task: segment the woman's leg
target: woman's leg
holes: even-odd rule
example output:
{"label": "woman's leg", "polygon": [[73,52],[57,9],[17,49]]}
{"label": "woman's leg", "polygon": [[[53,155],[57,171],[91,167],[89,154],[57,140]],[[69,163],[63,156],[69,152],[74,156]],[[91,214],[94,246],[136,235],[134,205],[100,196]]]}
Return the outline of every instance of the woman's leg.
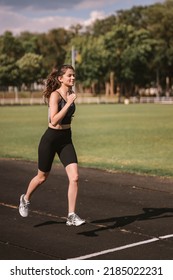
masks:
{"label": "woman's leg", "polygon": [[43,172],[39,170],[38,171],[38,172],[36,176],[31,180],[28,186],[28,188],[25,195],[25,199],[28,201],[30,200],[31,196],[33,193],[37,188],[39,186],[45,182],[49,174],[49,172]]}
{"label": "woman's leg", "polygon": [[22,217],[27,217],[29,214],[29,201],[33,193],[37,188],[40,185],[46,180],[49,174],[50,173],[41,172],[43,171],[38,170],[38,174],[30,181],[28,188],[26,192],[26,194],[21,195],[20,200],[19,208],[19,212]]}
{"label": "woman's leg", "polygon": [[[51,168],[55,153],[51,140],[53,137],[52,135],[48,135],[52,133],[51,132],[48,128],[40,140],[40,141],[38,149],[38,172],[37,174],[30,182],[27,189],[26,194],[22,194],[20,198],[19,212],[21,216],[26,217],[28,216],[29,212],[29,201],[32,195],[37,188],[39,186],[46,181],[47,178],[51,169]],[[44,171],[40,171],[43,170],[48,170],[48,172]]]}
{"label": "woman's leg", "polygon": [[76,203],[78,191],[78,167],[77,163],[72,163],[66,166],[66,171],[69,179],[68,198],[68,216],[67,220],[66,225],[71,226],[79,226],[85,223],[85,220],[80,218],[75,212],[76,208]]}
{"label": "woman's leg", "polygon": [[68,195],[68,213],[76,212],[75,211],[76,207],[76,203],[78,191],[78,167],[77,163],[72,163],[68,165],[67,165],[65,169],[69,180]]}

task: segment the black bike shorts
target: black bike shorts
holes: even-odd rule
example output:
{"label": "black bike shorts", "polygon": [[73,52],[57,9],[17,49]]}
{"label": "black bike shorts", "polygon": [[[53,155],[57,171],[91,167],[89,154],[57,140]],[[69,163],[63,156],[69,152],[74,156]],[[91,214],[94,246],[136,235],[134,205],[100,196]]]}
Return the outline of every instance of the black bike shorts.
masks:
{"label": "black bike shorts", "polygon": [[54,158],[56,153],[58,154],[60,160],[64,166],[65,167],[69,164],[78,162],[77,157],[74,146],[73,146],[71,134],[71,129],[65,129],[61,130],[53,129],[48,127],[48,128],[43,135],[40,141],[40,143],[38,149],[38,167],[40,171],[45,172],[49,172],[51,169]]}

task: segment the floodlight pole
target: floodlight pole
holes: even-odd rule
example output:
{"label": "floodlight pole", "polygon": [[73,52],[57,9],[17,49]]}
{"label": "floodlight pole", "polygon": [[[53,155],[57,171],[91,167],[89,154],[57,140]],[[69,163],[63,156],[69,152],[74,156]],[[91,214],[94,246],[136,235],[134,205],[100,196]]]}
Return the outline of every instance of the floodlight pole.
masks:
{"label": "floodlight pole", "polygon": [[72,46],[71,51],[71,57],[72,65],[75,69],[75,51],[74,46]]}
{"label": "floodlight pole", "polygon": [[[72,46],[71,51],[71,60],[73,68],[75,69],[75,50],[74,46]],[[75,84],[73,87],[73,91],[75,91]]]}

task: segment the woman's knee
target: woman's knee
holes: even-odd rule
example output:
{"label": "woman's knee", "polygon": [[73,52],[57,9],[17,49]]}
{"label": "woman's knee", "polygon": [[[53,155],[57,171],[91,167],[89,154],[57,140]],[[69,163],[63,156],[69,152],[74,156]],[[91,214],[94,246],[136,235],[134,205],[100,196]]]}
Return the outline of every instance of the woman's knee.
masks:
{"label": "woman's knee", "polygon": [[46,181],[48,177],[49,173],[40,172],[39,170],[37,177],[40,185],[41,184],[44,183]]}
{"label": "woman's knee", "polygon": [[72,182],[77,183],[79,179],[79,177],[78,173],[74,172],[76,173],[72,173],[69,177],[70,182]]}
{"label": "woman's knee", "polygon": [[79,178],[78,171],[78,165],[75,163],[71,164],[70,164],[66,167],[66,171],[70,182],[75,182],[77,183]]}
{"label": "woman's knee", "polygon": [[78,182],[79,178],[79,176],[77,172],[75,175],[74,173],[73,180],[73,181]]}

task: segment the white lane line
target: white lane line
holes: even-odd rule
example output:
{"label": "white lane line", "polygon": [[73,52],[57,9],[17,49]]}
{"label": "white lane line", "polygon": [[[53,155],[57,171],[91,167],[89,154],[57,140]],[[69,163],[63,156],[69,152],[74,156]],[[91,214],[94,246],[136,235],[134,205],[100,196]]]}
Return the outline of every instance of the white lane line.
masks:
{"label": "white lane line", "polygon": [[[66,220],[66,217],[62,217],[48,213],[36,210],[30,210],[30,213],[39,214],[37,215],[47,216],[53,218]],[[18,209],[18,206],[13,205],[4,203],[2,202],[0,202],[0,206],[4,206],[5,207],[14,209]]]}
{"label": "white lane line", "polygon": [[70,258],[70,260],[82,260],[92,258],[97,256],[111,253],[116,251],[120,251],[126,249],[131,248],[133,247],[142,245],[154,242],[164,239],[172,238],[173,236],[173,234],[168,234],[170,235],[161,236],[157,238],[154,238],[138,242],[130,244],[127,245],[114,248],[105,250],[98,252],[97,252],[90,254],[77,257],[73,258]]}
{"label": "white lane line", "polygon": [[170,235],[160,236],[159,239],[165,239],[172,238],[173,236],[173,234],[168,234]]}
{"label": "white lane line", "polygon": [[0,202],[0,205],[3,206],[10,208],[17,209],[18,207],[13,205],[2,203],[4,202]]}

